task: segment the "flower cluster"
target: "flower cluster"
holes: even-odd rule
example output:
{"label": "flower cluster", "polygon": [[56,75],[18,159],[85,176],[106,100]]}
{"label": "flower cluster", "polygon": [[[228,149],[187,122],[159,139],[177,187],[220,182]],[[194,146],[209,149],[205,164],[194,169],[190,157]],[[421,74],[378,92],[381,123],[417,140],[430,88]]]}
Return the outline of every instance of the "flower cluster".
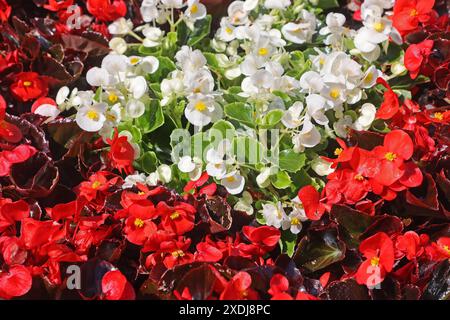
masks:
{"label": "flower cluster", "polygon": [[199,0],[154,0],[18,1],[0,0],[0,92],[0,299],[32,298],[121,300],[148,299],[208,300],[443,299],[447,291],[450,253],[450,196],[449,19],[445,1],[417,0],[314,1],[310,0],[235,0],[226,4]]}

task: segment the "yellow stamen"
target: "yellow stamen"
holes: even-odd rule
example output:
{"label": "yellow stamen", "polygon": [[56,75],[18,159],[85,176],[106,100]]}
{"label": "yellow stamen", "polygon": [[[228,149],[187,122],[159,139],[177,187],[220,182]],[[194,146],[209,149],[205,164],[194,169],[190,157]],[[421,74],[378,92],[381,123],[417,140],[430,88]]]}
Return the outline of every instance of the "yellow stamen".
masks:
{"label": "yellow stamen", "polygon": [[25,87],[29,87],[32,86],[33,83],[30,81],[24,81],[23,84]]}
{"label": "yellow stamen", "polygon": [[374,257],[372,257],[370,262],[372,266],[377,267],[375,266],[379,266],[379,262],[380,258],[376,256]]}
{"label": "yellow stamen", "polygon": [[226,177],[226,180],[229,182],[234,182],[235,181],[235,177],[233,176],[228,176],[230,177]]}
{"label": "yellow stamen", "polygon": [[196,110],[201,112],[205,110],[207,107],[205,103],[201,101],[200,101],[195,104],[195,108]]}
{"label": "yellow stamen", "polygon": [[395,153],[391,152],[387,152],[385,155],[385,159],[389,161],[394,161],[397,157],[397,155]]}
{"label": "yellow stamen", "polygon": [[343,151],[343,149],[341,148],[336,148],[334,152],[334,155],[339,156]]}
{"label": "yellow stamen", "polygon": [[364,81],[365,83],[369,83],[371,82],[373,78],[373,74],[372,73],[368,73],[365,78]]}
{"label": "yellow stamen", "polygon": [[258,53],[260,56],[264,56],[268,54],[268,49],[263,47],[264,48],[260,48],[258,51]]}
{"label": "yellow stamen", "polygon": [[133,66],[134,65],[140,62],[140,59],[137,57],[134,57],[130,58],[130,62]]}
{"label": "yellow stamen", "polygon": [[177,212],[175,212],[171,214],[170,217],[171,220],[174,220],[180,217],[180,214]]}
{"label": "yellow stamen", "polygon": [[185,255],[183,251],[181,250],[177,250],[172,252],[172,256],[177,258],[179,257],[183,257]]}
{"label": "yellow stamen", "polygon": [[134,225],[138,228],[142,228],[144,225],[144,221],[142,219],[136,218],[134,222]]}
{"label": "yellow stamen", "polygon": [[295,217],[291,219],[291,225],[298,225],[300,224],[300,220],[297,218]]}
{"label": "yellow stamen", "polygon": [[410,13],[410,16],[417,16],[418,15],[418,11],[416,9],[412,9]]}
{"label": "yellow stamen", "polygon": [[322,56],[320,59],[319,57],[319,63],[320,65],[324,65],[325,64],[325,60]]}
{"label": "yellow stamen", "polygon": [[385,28],[385,24],[380,22],[376,22],[373,26],[376,31],[379,32],[383,32]]}
{"label": "yellow stamen", "polygon": [[227,27],[226,26],[225,31],[226,33],[231,34],[232,34],[233,30],[231,28]]}
{"label": "yellow stamen", "polygon": [[198,6],[195,4],[193,4],[190,9],[190,11],[193,15],[194,14],[198,12]]}
{"label": "yellow stamen", "polygon": [[340,93],[339,89],[334,88],[334,90],[333,88],[330,92],[330,96],[331,98],[336,99],[340,97]]}
{"label": "yellow stamen", "polygon": [[359,181],[363,181],[364,179],[364,177],[360,174],[358,174],[354,176],[354,179]]}
{"label": "yellow stamen", "polygon": [[435,112],[433,116],[434,118],[440,121],[442,121],[444,117],[443,114],[444,113],[439,112]]}
{"label": "yellow stamen", "polygon": [[110,93],[108,97],[108,100],[112,103],[116,103],[118,100],[118,96],[116,94],[112,93]]}
{"label": "yellow stamen", "polygon": [[101,182],[97,180],[93,182],[91,186],[93,189],[96,189],[100,187],[101,186]]}
{"label": "yellow stamen", "polygon": [[450,254],[450,250],[449,246],[445,245],[444,244],[443,249],[449,254]]}
{"label": "yellow stamen", "polygon": [[97,121],[99,120],[99,116],[98,112],[97,112],[93,110],[89,110],[86,115],[87,115],[88,118],[92,120]]}

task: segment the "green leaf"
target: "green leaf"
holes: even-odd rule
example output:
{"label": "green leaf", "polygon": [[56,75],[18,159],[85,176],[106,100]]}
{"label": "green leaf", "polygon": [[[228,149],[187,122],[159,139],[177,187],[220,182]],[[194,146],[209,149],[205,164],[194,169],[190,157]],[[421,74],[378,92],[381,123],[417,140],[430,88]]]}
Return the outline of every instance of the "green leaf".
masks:
{"label": "green leaf", "polygon": [[164,124],[164,117],[161,106],[158,100],[151,100],[151,102],[146,106],[146,110],[144,114],[140,117],[134,120],[136,124],[143,133],[149,133],[155,130],[160,127]]}
{"label": "green leaf", "polygon": [[207,64],[215,69],[220,69],[219,63],[217,59],[215,54],[213,53],[208,52],[204,52],[203,54],[205,57],[207,61]]}
{"label": "green leaf", "polygon": [[322,9],[329,9],[339,7],[339,4],[337,0],[319,0],[317,6],[318,7]]}
{"label": "green leaf", "polygon": [[209,35],[211,29],[211,25],[212,19],[211,15],[207,15],[204,19],[198,20],[195,22],[194,26],[194,30],[190,35],[188,40],[187,43],[189,46],[194,46],[200,42],[203,39]]}
{"label": "green leaf", "polygon": [[290,177],[288,173],[284,171],[279,171],[276,175],[272,176],[271,177],[272,185],[278,189],[284,189],[288,188],[291,184],[292,182]]}
{"label": "green leaf", "polygon": [[242,136],[240,137],[235,137],[232,142],[232,146],[233,152],[237,159],[237,163],[243,163],[253,165],[257,164],[262,162],[264,148],[262,144],[253,138],[246,136]]}
{"label": "green leaf", "polygon": [[289,150],[284,150],[280,152],[279,157],[279,165],[280,169],[295,173],[296,172],[300,170],[305,164],[306,159],[306,155],[302,153],[302,154],[294,152],[292,149],[287,149]]}
{"label": "green leaf", "polygon": [[239,121],[248,126],[253,128],[254,126],[253,110],[252,106],[249,105],[241,102],[236,102],[225,105],[224,111],[226,115],[232,119]]}
{"label": "green leaf", "polygon": [[147,173],[151,173],[155,171],[157,167],[157,158],[156,154],[152,151],[148,151],[142,155],[138,161],[142,169],[143,170]]}
{"label": "green leaf", "polygon": [[330,227],[326,229],[315,231],[310,231],[307,236],[303,237],[298,246],[294,258],[296,264],[312,272],[320,270],[334,263],[344,259],[346,247],[343,241],[338,239],[338,234],[337,227]]}
{"label": "green leaf", "polygon": [[263,121],[263,125],[262,127],[267,129],[272,128],[280,122],[284,114],[283,110],[277,109],[275,109],[270,111],[264,116]]}
{"label": "green leaf", "polygon": [[293,256],[295,252],[295,248],[297,240],[297,235],[296,235],[292,233],[288,230],[281,232],[280,246],[282,253],[286,253],[289,257]]}
{"label": "green leaf", "polygon": [[[235,128],[231,122],[224,120],[219,120],[213,124],[210,130],[208,131],[210,140],[213,136],[219,139],[219,135],[224,139],[229,139],[230,141],[234,138],[235,134]],[[216,130],[216,132],[213,131]]]}

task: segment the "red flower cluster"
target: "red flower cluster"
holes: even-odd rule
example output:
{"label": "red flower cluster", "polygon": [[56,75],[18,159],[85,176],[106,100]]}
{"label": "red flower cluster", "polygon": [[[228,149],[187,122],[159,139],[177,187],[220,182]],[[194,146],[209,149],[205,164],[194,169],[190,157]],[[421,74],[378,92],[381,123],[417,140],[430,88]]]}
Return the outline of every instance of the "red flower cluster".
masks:
{"label": "red flower cluster", "polygon": [[107,22],[113,21],[126,15],[127,11],[126,3],[122,0],[87,0],[87,10],[100,21]]}

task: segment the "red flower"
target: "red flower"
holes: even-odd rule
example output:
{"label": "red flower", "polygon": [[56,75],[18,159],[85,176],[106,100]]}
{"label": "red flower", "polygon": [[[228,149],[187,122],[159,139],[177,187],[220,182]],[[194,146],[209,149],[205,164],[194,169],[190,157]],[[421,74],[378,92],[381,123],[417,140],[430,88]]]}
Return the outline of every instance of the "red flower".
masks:
{"label": "red flower", "polygon": [[274,274],[270,281],[270,287],[268,291],[268,293],[274,296],[278,294],[283,293],[287,291],[289,287],[289,283],[288,279],[284,276],[280,274]]}
{"label": "red flower", "polygon": [[0,298],[5,299],[10,299],[14,297],[22,296],[28,292],[31,288],[32,284],[32,277],[29,270],[25,266],[19,265],[15,265],[10,268],[9,271],[5,272],[0,271]]}
{"label": "red flower", "polygon": [[102,291],[106,300],[135,300],[135,293],[133,288],[131,284],[127,280],[125,276],[118,270],[114,270],[106,272],[102,279]]}
{"label": "red flower", "polygon": [[165,202],[159,202],[156,208],[158,215],[162,217],[161,225],[163,229],[174,233],[178,235],[182,235],[187,232],[193,229],[194,225],[195,216],[196,208],[187,203],[181,202],[172,207],[167,205]]}
{"label": "red flower", "polygon": [[58,240],[64,238],[64,230],[61,229],[61,225],[51,220],[47,221],[39,221],[32,218],[26,218],[22,220],[21,231],[21,236],[20,238],[26,248],[29,249],[37,248],[49,242]]}
{"label": "red flower", "polygon": [[411,78],[415,79],[418,75],[423,62],[430,54],[432,50],[434,44],[433,40],[425,40],[420,43],[416,44],[411,44],[407,49],[405,53],[404,59],[404,63],[405,67],[409,70]]}
{"label": "red flower", "polygon": [[279,230],[273,227],[269,226],[254,227],[248,226],[244,226],[242,230],[244,234],[251,243],[252,244],[239,243],[241,244],[236,245],[240,252],[240,255],[249,257],[256,256],[262,256],[268,252],[274,249],[278,242],[281,236],[281,234]]}
{"label": "red flower", "polygon": [[110,150],[107,155],[110,162],[112,166],[120,171],[124,170],[123,171],[127,174],[131,174],[134,170],[133,166],[135,151],[132,146],[128,141],[128,137],[124,136],[119,137],[117,128],[115,132],[112,140],[107,138],[107,142],[110,146]]}
{"label": "red flower", "polygon": [[426,249],[427,254],[429,255],[431,260],[436,261],[440,261],[448,259],[450,259],[450,237],[442,237],[437,240],[437,241],[433,243],[429,246]]}
{"label": "red flower", "polygon": [[395,2],[393,10],[394,13],[393,18],[393,26],[402,34],[412,31],[418,27],[420,22],[425,24],[429,20],[433,11],[432,9],[434,5],[435,1],[433,0],[399,0]]}
{"label": "red flower", "polygon": [[384,100],[380,107],[376,113],[376,118],[385,120],[390,119],[398,112],[399,108],[399,102],[397,94],[395,93],[384,79],[378,77],[377,83],[381,84],[387,89],[384,93]]}
{"label": "red flower", "polygon": [[[105,194],[109,188],[117,182],[120,179],[106,171],[100,171],[89,177],[89,181],[85,181],[80,184],[79,189],[80,196],[84,197],[87,201],[98,200],[100,203],[102,198],[104,198]],[[114,176],[110,179],[109,178],[110,176]]]}
{"label": "red flower", "polygon": [[24,162],[30,158],[36,153],[36,149],[34,147],[27,145],[20,145],[11,150],[12,151],[6,150],[0,152],[0,177],[8,175],[10,173],[10,169],[13,164]]}
{"label": "red flower", "polygon": [[122,0],[87,0],[87,7],[88,11],[100,21],[108,22],[116,20],[126,15],[127,11],[126,3]]}
{"label": "red flower", "polygon": [[325,205],[320,202],[320,194],[313,186],[309,185],[299,189],[298,196],[303,205],[307,217],[311,220],[319,220],[324,213],[326,209]]}
{"label": "red flower", "polygon": [[48,0],[48,3],[43,6],[47,10],[56,12],[57,11],[64,10],[73,5],[74,1],[75,0]]}
{"label": "red flower", "polygon": [[220,296],[220,300],[257,300],[258,296],[257,292],[251,288],[252,281],[251,277],[247,272],[241,271],[236,274],[228,283],[223,291]]}
{"label": "red flower", "polygon": [[12,10],[10,5],[8,4],[6,0],[0,0],[0,22],[4,23],[5,22],[8,20]]}
{"label": "red flower", "polygon": [[[408,231],[403,235],[397,237],[395,245],[398,250],[405,255],[408,260],[412,260],[420,256],[424,251],[423,245],[429,240],[419,236],[416,232],[412,231]],[[424,244],[424,240],[426,241]]]}
{"label": "red flower", "polygon": [[16,222],[23,220],[25,218],[29,217],[30,209],[28,203],[23,200],[15,201],[17,202],[12,202],[8,199],[1,205],[0,214],[0,232],[3,232],[6,228],[10,226],[14,226]]}
{"label": "red flower", "polygon": [[392,270],[394,262],[394,249],[393,242],[387,234],[383,232],[379,232],[374,235],[362,241],[359,247],[359,250],[366,259],[359,267],[356,274],[356,281],[360,284],[372,287],[382,282],[386,274]]}
{"label": "red flower", "polygon": [[11,84],[10,89],[14,97],[20,101],[25,102],[43,97],[47,95],[49,90],[46,80],[37,73],[33,72],[23,72],[17,75],[16,75],[14,83]]}
{"label": "red flower", "polygon": [[195,254],[195,259],[196,261],[209,262],[216,262],[220,261],[223,257],[223,255],[221,251],[216,247],[206,242],[199,242],[196,247],[197,251]]}
{"label": "red flower", "polygon": [[22,134],[19,128],[16,126],[4,120],[6,115],[6,106],[7,108],[6,102],[3,97],[4,96],[0,95],[0,138],[8,142],[12,143],[16,143],[22,140]]}
{"label": "red flower", "polygon": [[126,235],[128,241],[134,244],[138,245],[142,245],[146,242],[149,237],[157,231],[156,225],[150,219],[155,218],[155,209],[152,203],[147,200],[149,206],[145,206],[138,204],[131,205],[128,210],[130,215],[127,219],[125,225],[124,231]]}

